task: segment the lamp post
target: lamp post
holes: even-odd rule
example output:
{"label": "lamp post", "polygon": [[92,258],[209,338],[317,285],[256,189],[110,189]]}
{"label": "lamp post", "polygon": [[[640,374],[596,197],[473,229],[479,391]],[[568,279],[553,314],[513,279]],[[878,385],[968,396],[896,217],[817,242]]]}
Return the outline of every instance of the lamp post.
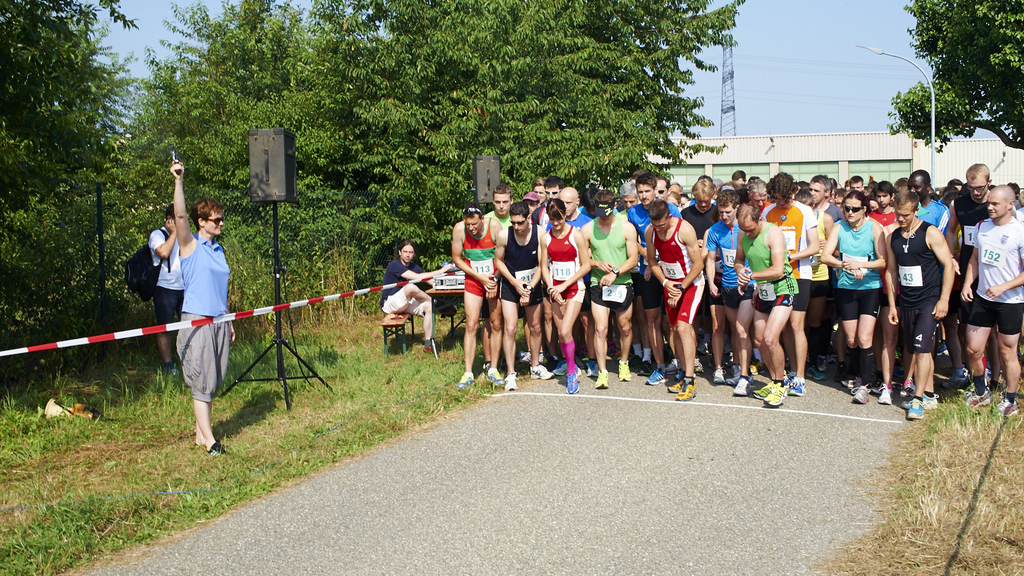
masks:
{"label": "lamp post", "polygon": [[919,70],[925,78],[931,93],[931,170],[930,175],[932,182],[936,181],[935,166],[936,166],[935,155],[935,134],[936,130],[935,107],[935,93],[931,78],[917,63],[905,57],[883,51],[882,49],[860,45],[855,45],[870,51],[878,55],[890,56],[905,61],[909,63]]}

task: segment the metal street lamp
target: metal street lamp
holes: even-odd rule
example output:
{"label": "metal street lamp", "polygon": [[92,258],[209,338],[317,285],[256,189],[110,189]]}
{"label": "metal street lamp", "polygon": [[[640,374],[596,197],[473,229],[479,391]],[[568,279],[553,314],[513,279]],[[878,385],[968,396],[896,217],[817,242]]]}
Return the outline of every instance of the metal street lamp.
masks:
{"label": "metal street lamp", "polygon": [[936,130],[935,107],[935,93],[931,78],[917,63],[905,57],[883,51],[882,49],[860,45],[855,46],[866,49],[876,54],[893,57],[908,62],[920,71],[925,78],[931,93],[931,169],[930,176],[932,181],[936,182],[935,165],[936,167],[935,154],[935,134]]}

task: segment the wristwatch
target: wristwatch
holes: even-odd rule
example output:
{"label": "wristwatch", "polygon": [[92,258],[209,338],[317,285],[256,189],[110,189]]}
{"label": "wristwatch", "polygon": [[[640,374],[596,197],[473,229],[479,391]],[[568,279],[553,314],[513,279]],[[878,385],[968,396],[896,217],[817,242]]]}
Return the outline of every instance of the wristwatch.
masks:
{"label": "wristwatch", "polygon": [[621,273],[620,272],[619,268],[615,267],[617,268],[613,268],[612,272],[617,276]]}

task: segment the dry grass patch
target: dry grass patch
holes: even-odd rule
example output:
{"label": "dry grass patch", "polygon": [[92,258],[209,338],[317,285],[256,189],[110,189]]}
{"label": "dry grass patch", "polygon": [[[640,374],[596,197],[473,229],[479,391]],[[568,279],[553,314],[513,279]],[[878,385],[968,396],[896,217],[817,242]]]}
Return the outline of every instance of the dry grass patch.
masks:
{"label": "dry grass patch", "polygon": [[888,463],[871,482],[871,498],[880,504],[878,512],[882,519],[876,530],[847,545],[838,557],[818,567],[825,573],[859,575],[944,573],[954,553],[973,495],[1001,426],[1005,425],[977,500],[976,508],[960,542],[959,553],[949,570],[950,574],[1024,574],[1024,508],[1019,504],[1024,493],[1024,426],[1020,417],[1005,420],[990,411],[974,412],[950,397],[937,411],[929,413],[920,424],[906,427]]}

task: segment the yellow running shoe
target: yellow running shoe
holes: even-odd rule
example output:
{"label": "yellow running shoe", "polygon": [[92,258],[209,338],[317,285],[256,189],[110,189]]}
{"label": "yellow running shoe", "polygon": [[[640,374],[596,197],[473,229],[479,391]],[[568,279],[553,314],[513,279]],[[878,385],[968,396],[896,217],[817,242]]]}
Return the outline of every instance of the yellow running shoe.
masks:
{"label": "yellow running shoe", "polygon": [[595,389],[602,390],[608,389],[609,385],[609,374],[606,370],[599,373],[596,379],[595,385]]}
{"label": "yellow running shoe", "polygon": [[769,384],[762,388],[754,391],[753,394],[757,399],[763,399],[767,397],[771,392],[774,384],[771,381]]}
{"label": "yellow running shoe", "polygon": [[764,363],[760,360],[755,359],[751,362],[750,367],[750,371],[751,375],[756,375],[763,371],[766,371],[766,367]]}
{"label": "yellow running shoe", "polygon": [[676,401],[680,401],[687,402],[691,400],[695,397],[695,383],[691,380],[685,384],[685,388],[678,393],[675,399]]}
{"label": "yellow running shoe", "polygon": [[618,367],[618,374],[619,380],[624,382],[631,380],[632,376],[628,362],[624,362],[620,361]]}
{"label": "yellow running shoe", "polygon": [[675,383],[667,388],[669,393],[681,393],[683,389],[683,383],[681,379]]}
{"label": "yellow running shoe", "polygon": [[769,407],[777,407],[782,405],[783,400],[787,394],[786,388],[774,382],[771,386],[771,390],[764,400],[765,405]]}

